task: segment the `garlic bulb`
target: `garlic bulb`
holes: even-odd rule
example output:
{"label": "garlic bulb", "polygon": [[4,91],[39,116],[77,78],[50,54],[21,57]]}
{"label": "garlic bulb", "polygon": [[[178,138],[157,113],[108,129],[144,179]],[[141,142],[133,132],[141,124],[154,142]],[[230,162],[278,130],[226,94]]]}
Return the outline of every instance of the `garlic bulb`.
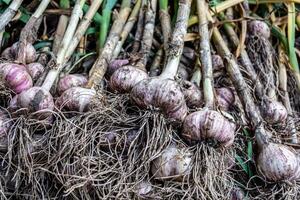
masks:
{"label": "garlic bulb", "polygon": [[235,97],[233,92],[230,88],[226,88],[224,87],[222,88],[217,88],[216,91],[216,101],[217,101],[220,108],[225,111],[228,111],[232,105],[233,105],[235,101]]}
{"label": "garlic bulb", "polygon": [[277,101],[273,100],[264,100],[262,105],[261,112],[264,118],[268,123],[273,124],[279,123],[283,123],[286,121],[288,114],[286,109],[283,104]]}
{"label": "garlic bulb", "polygon": [[195,107],[196,108],[201,106],[203,102],[202,99],[202,94],[199,88],[193,83],[189,81],[184,81],[182,86],[182,90],[184,95],[187,106],[191,108]]}
{"label": "garlic bulb", "polygon": [[111,86],[112,90],[117,91],[123,93],[130,92],[133,86],[135,85],[142,80],[147,78],[148,76],[146,72],[142,70],[137,68],[138,67],[130,66],[129,65],[120,68],[115,71],[110,78],[110,88]]}
{"label": "garlic bulb", "polygon": [[86,85],[88,80],[87,81],[87,77],[81,74],[70,74],[65,76],[59,80],[57,88],[58,92],[60,95],[64,92],[70,88],[75,87],[82,87]]}
{"label": "garlic bulb", "polygon": [[[36,62],[35,61],[37,57],[36,51],[32,44],[28,43],[27,43],[25,48],[22,56],[24,56],[25,60],[26,63],[23,64],[30,63]],[[19,43],[17,42],[13,44],[10,49],[11,55],[16,59],[17,59],[19,47]]]}
{"label": "garlic bulb", "polygon": [[136,188],[136,193],[139,197],[144,198],[146,198],[151,192],[152,190],[153,192],[153,188],[151,184],[151,183],[144,181],[143,181],[137,185]]}
{"label": "garlic bulb", "polygon": [[41,75],[44,71],[44,66],[42,64],[35,62],[37,63],[31,63],[25,66],[27,70],[31,76],[33,80],[37,80]]}
{"label": "garlic bulb", "polygon": [[266,23],[263,21],[255,20],[248,23],[249,31],[253,34],[258,37],[262,37],[266,39],[268,39],[270,37],[271,33],[270,29]]}
{"label": "garlic bulb", "polygon": [[17,94],[32,87],[33,84],[32,79],[28,72],[26,70],[24,66],[16,64],[8,63],[4,64],[2,64],[0,68],[0,73],[4,80],[6,85]]}
{"label": "garlic bulb", "polygon": [[187,106],[185,102],[184,95],[179,85],[174,81],[170,79],[152,78],[148,78],[150,79],[145,79],[141,81],[134,86],[131,91],[131,97],[134,102],[139,106],[143,108],[150,108],[155,107],[160,108],[165,115],[169,118],[174,120],[183,121],[188,111]]}
{"label": "garlic bulb", "polygon": [[43,120],[47,118],[52,115],[51,111],[54,110],[54,104],[52,96],[48,91],[40,87],[33,87],[29,89],[25,91],[24,91],[17,96],[17,106],[20,108],[24,108],[28,109],[29,112],[38,112],[37,114],[37,118],[41,120]]}
{"label": "garlic bulb", "polygon": [[159,157],[158,157],[152,162],[151,167],[151,171],[155,178],[163,179],[166,178],[174,178],[174,180],[181,181],[185,175],[187,175],[191,172],[192,162],[192,152],[191,152],[186,148],[182,148],[174,146],[170,146],[163,150],[163,151]]}
{"label": "garlic bulb", "polygon": [[182,54],[186,57],[191,60],[194,60],[196,57],[195,50],[192,48],[185,46],[183,49],[183,53]]}
{"label": "garlic bulb", "polygon": [[212,55],[212,62],[213,70],[219,71],[218,70],[224,69],[224,67],[225,67],[222,59],[221,56],[214,54],[216,55]]}
{"label": "garlic bulb", "polygon": [[234,138],[235,128],[236,128],[234,123],[232,123],[228,120],[222,115],[219,112],[211,110],[205,109],[200,111],[194,112],[188,115],[185,119],[183,125],[183,131],[182,133],[183,137],[191,143],[197,141],[201,141],[211,139],[218,142],[222,147],[228,147],[233,144]]}
{"label": "garlic bulb", "polygon": [[297,174],[300,166],[296,154],[296,152],[291,148],[281,144],[270,143],[262,146],[261,152],[259,154],[257,161],[257,166],[260,173],[269,180],[272,181],[279,182],[277,181],[290,180],[294,180],[297,178]]}
{"label": "garlic bulb", "polygon": [[96,94],[96,91],[92,89],[88,89],[80,87],[72,87],[64,92],[56,101],[56,105],[61,109],[66,109],[66,110],[83,112],[88,110],[90,105],[93,98]]}
{"label": "garlic bulb", "polygon": [[177,73],[177,77],[180,79],[184,80],[188,80],[189,78],[189,74],[185,66],[181,64],[179,64],[178,72]]}
{"label": "garlic bulb", "polygon": [[107,71],[106,73],[110,76],[118,69],[122,67],[123,66],[128,65],[129,61],[128,59],[118,59],[114,60],[111,62],[110,63],[108,66]]}

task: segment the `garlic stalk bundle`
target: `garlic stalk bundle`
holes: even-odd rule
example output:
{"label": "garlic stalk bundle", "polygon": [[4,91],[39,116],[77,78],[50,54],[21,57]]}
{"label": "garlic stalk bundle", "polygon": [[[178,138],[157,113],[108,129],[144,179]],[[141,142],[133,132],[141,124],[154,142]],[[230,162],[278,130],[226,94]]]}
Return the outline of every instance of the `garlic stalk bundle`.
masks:
{"label": "garlic stalk bundle", "polygon": [[41,75],[44,71],[44,66],[42,64],[35,62],[37,63],[31,63],[25,66],[27,70],[31,76],[33,80],[37,80]]}
{"label": "garlic stalk bundle", "polygon": [[182,181],[183,177],[191,173],[192,163],[192,152],[187,149],[188,148],[175,146],[172,145],[163,150],[163,151],[159,157],[158,157],[152,162],[151,167],[151,171],[154,177],[158,179],[170,179],[174,178],[174,180],[178,181]]}
{"label": "garlic stalk bundle", "polygon": [[22,92],[32,87],[33,84],[32,79],[28,72],[26,70],[24,66],[16,64],[10,63],[5,63],[0,65],[0,75],[2,76],[4,80],[6,85],[17,94]]}
{"label": "garlic stalk bundle", "polygon": [[210,139],[219,143],[223,147],[228,147],[232,145],[234,140],[235,134],[234,136],[236,125],[228,120],[218,112],[211,110],[205,109],[203,110],[192,113],[186,117],[183,126],[182,136],[191,143],[199,141],[204,141]]}
{"label": "garlic stalk bundle", "polygon": [[70,74],[61,78],[58,83],[57,88],[59,94],[61,94],[67,90],[72,87],[84,87],[87,83],[87,77],[81,74]]}
{"label": "garlic stalk bundle", "polygon": [[269,180],[277,182],[287,180],[295,180],[299,179],[298,174],[299,166],[299,162],[295,151],[286,146],[278,144],[272,143],[270,140],[271,135],[264,129],[261,117],[252,97],[245,81],[240,70],[240,67],[223,40],[221,34],[217,28],[213,28],[213,40],[219,54],[224,57],[228,58],[226,67],[235,88],[243,104],[244,109],[253,127],[255,127],[255,138],[260,150],[256,164],[261,174]]}
{"label": "garlic stalk bundle", "polygon": [[259,172],[263,174],[268,180],[276,182],[284,180],[299,180],[299,174],[300,163],[295,151],[291,148],[281,144],[270,143],[268,144],[264,144],[261,148],[261,150],[257,159],[257,165]]}
{"label": "garlic stalk bundle", "polygon": [[183,125],[182,136],[190,143],[199,142],[207,140],[211,140],[218,143],[222,147],[228,147],[232,145],[234,140],[235,134],[235,124],[226,119],[223,115],[213,110],[215,101],[214,96],[213,70],[210,45],[209,43],[210,39],[208,28],[207,14],[205,8],[206,6],[205,1],[197,1],[197,10],[199,17],[199,34],[201,35],[200,40],[200,57],[201,65],[203,76],[203,95],[205,103],[205,108],[200,111],[194,112],[188,115],[184,120]]}
{"label": "garlic stalk bundle", "polygon": [[235,97],[233,91],[229,88],[221,87],[223,88],[217,88],[216,91],[216,99],[218,103],[218,104],[222,110],[227,111],[229,110],[232,105],[233,105],[235,101]]}
{"label": "garlic stalk bundle", "polygon": [[155,77],[142,80],[135,85],[131,91],[131,99],[139,106],[145,108],[150,108],[155,107],[160,108],[165,115],[169,118],[176,121],[182,122],[186,115],[188,110],[185,102],[184,95],[180,87],[174,80],[174,78],[177,73],[181,55],[183,50],[184,44],[184,37],[187,31],[187,24],[190,11],[191,4],[191,0],[185,0],[180,2],[178,12],[176,23],[172,37],[170,42],[168,55],[166,65],[163,71],[159,77]]}
{"label": "garlic stalk bundle", "polygon": [[142,80],[149,77],[146,71],[146,65],[149,57],[152,44],[154,30],[155,18],[156,12],[157,0],[151,0],[147,2],[147,9],[145,15],[145,19],[146,23],[145,23],[142,41],[141,40],[142,46],[140,52],[141,52],[142,58],[134,65],[127,65],[120,68],[115,71],[110,78],[110,86],[113,90],[121,93],[125,93],[130,92],[134,85],[135,85]]}

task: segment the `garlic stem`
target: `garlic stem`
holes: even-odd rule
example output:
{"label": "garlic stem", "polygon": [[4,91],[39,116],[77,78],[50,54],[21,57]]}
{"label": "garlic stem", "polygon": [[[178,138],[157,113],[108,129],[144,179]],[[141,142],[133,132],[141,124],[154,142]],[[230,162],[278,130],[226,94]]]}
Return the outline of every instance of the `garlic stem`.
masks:
{"label": "garlic stem", "polygon": [[214,94],[213,90],[214,90],[212,61],[211,54],[210,45],[209,40],[210,42],[210,37],[208,29],[207,10],[208,10],[206,4],[205,0],[197,0],[197,9],[199,21],[199,25],[200,45],[200,59],[202,68],[203,78],[203,91],[204,95],[205,107],[213,109],[214,105]]}
{"label": "garlic stem", "polygon": [[90,76],[89,81],[87,85],[88,88],[92,88],[98,86],[105,74],[107,70],[107,67],[112,58],[113,52],[116,46],[118,41],[119,41],[120,35],[127,20],[131,11],[130,5],[131,1],[129,0],[123,0],[122,3],[121,9],[119,13],[118,17],[114,22],[104,47],[99,56],[95,62],[91,70],[90,71]]}
{"label": "garlic stem", "polygon": [[166,0],[160,0],[160,5],[159,16],[161,24],[162,32],[163,35],[164,49],[166,53],[168,50],[169,42],[171,35],[171,30],[172,32],[171,25],[171,20],[170,16],[168,12],[168,1]]}
{"label": "garlic stem", "polygon": [[65,63],[69,60],[79,43],[81,39],[85,33],[90,24],[92,19],[99,8],[103,1],[104,0],[96,0],[94,1],[93,1],[89,9],[81,21],[71,41],[67,47],[67,48],[64,59],[64,63]]}
{"label": "garlic stem", "polygon": [[202,76],[201,71],[199,58],[197,58],[196,61],[195,68],[194,66],[194,70],[191,80],[192,84],[193,83],[199,87],[200,87],[200,84]]}
{"label": "garlic stem", "polygon": [[77,0],[72,12],[72,14],[70,18],[70,22],[64,35],[61,46],[57,54],[56,62],[57,66],[53,69],[50,70],[46,77],[44,82],[42,86],[45,90],[49,91],[53,85],[64,65],[64,56],[76,29],[79,20],[82,14],[82,7],[85,1],[86,0]]}
{"label": "garlic stem", "polygon": [[141,0],[137,0],[137,1],[126,23],[120,36],[120,39],[117,44],[113,53],[112,60],[118,57],[119,54],[121,50],[123,45],[127,38],[134,25],[137,20],[137,17],[139,13],[139,11],[141,7]]}
{"label": "garlic stem", "polygon": [[23,0],[13,0],[11,4],[9,6],[2,14],[0,17],[1,21],[0,19],[0,31],[3,31],[5,27],[15,15],[17,11],[21,5],[21,2],[22,4]]}
{"label": "garlic stem", "polygon": [[174,79],[174,78],[177,73],[179,65],[181,55],[182,55],[184,44],[184,38],[187,32],[188,21],[189,17],[191,4],[191,0],[183,0],[179,2],[179,5],[177,17],[177,18],[173,34],[170,42],[167,61],[166,65],[162,73],[159,77],[163,79]]}

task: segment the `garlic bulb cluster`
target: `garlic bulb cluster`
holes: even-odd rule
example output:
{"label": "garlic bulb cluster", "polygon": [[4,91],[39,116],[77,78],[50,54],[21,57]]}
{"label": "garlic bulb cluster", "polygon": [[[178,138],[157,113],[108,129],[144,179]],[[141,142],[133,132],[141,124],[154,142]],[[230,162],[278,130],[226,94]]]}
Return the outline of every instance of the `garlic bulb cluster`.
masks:
{"label": "garlic bulb cluster", "polygon": [[[22,63],[24,64],[28,63],[32,63],[36,60],[37,56],[36,51],[32,44],[28,43],[27,43],[25,48],[22,56],[24,56],[25,60],[26,63]],[[17,41],[16,43],[4,50],[1,56],[7,59],[12,60],[17,59],[18,54],[19,44]]]}
{"label": "garlic bulb cluster", "polygon": [[205,109],[200,111],[194,112],[188,115],[185,119],[183,125],[183,130],[182,135],[185,139],[191,143],[196,142],[202,141],[210,139],[217,142],[224,147],[228,147],[232,145],[234,140],[235,134],[235,128],[236,128],[234,123],[232,123],[223,116],[219,112],[207,109]]}
{"label": "garlic bulb cluster", "polygon": [[155,159],[151,164],[151,171],[154,177],[160,179],[172,178],[175,180],[180,181],[184,178],[183,177],[189,174],[190,174],[192,165],[192,152],[190,152],[187,148],[183,148],[175,146],[170,146],[163,150],[163,151],[160,156]]}
{"label": "garlic bulb cluster", "polygon": [[17,94],[22,92],[32,87],[33,83],[32,79],[30,75],[27,71],[25,67],[21,65],[10,63],[4,63],[0,65],[0,74],[3,79],[4,79],[6,85]]}
{"label": "garlic bulb cluster", "polygon": [[132,66],[128,65],[120,68],[115,71],[110,78],[110,86],[112,90],[117,91],[122,93],[126,93],[131,91],[132,87],[142,80],[148,78],[148,74],[144,71],[134,66]]}
{"label": "garlic bulb cluster", "polygon": [[37,80],[44,71],[44,66],[42,64],[36,62],[28,64],[25,66],[27,70],[31,76],[33,80]]}
{"label": "garlic bulb cluster", "polygon": [[70,88],[75,87],[82,87],[86,85],[88,80],[87,81],[87,77],[81,74],[69,74],[60,79],[57,86],[58,93],[61,94]]}
{"label": "garlic bulb cluster", "polygon": [[170,79],[154,78],[149,78],[141,81],[134,86],[131,91],[131,97],[134,102],[139,106],[143,108],[151,108],[153,107],[160,108],[165,115],[169,118],[174,120],[183,121],[188,111],[184,96],[180,87],[176,82]]}
{"label": "garlic bulb cluster", "polygon": [[213,70],[217,71],[220,70],[224,69],[224,67],[225,67],[222,59],[220,55],[215,54],[213,55],[212,56],[212,62]]}
{"label": "garlic bulb cluster", "polygon": [[251,33],[258,37],[262,37],[266,39],[268,39],[270,37],[271,33],[270,29],[267,24],[263,21],[258,20],[254,20],[249,23],[248,22],[248,27]]}
{"label": "garlic bulb cluster", "polygon": [[93,98],[96,94],[96,91],[93,89],[88,89],[80,87],[73,87],[62,93],[62,95],[56,100],[55,104],[61,109],[64,109],[72,111],[76,111],[83,112],[88,110]]}
{"label": "garlic bulb cluster", "polygon": [[279,123],[283,123],[286,121],[288,114],[286,109],[284,105],[281,103],[277,101],[273,100],[264,100],[262,104],[261,112],[264,118],[268,123],[273,124]]}
{"label": "garlic bulb cluster", "polygon": [[262,148],[257,159],[257,166],[260,173],[267,179],[271,181],[277,182],[285,180],[296,180],[300,179],[299,174],[300,163],[295,151],[291,148],[287,146],[280,144],[270,143],[262,146]]}
{"label": "garlic bulb cluster", "polygon": [[233,105],[235,101],[235,97],[233,91],[229,88],[224,87],[222,88],[216,88],[216,100],[218,104],[218,105],[222,110],[227,111],[229,110],[232,105]]}
{"label": "garlic bulb cluster", "polygon": [[29,112],[38,112],[37,114],[37,118],[41,120],[48,118],[52,115],[51,111],[54,110],[54,103],[52,95],[46,90],[40,87],[33,87],[17,95],[17,100],[16,98],[18,108],[24,108],[28,109]]}
{"label": "garlic bulb cluster", "polygon": [[193,108],[195,107],[196,108],[201,106],[203,102],[202,99],[202,94],[199,88],[193,83],[189,81],[183,81],[182,88],[183,93],[185,98],[186,103],[188,107]]}

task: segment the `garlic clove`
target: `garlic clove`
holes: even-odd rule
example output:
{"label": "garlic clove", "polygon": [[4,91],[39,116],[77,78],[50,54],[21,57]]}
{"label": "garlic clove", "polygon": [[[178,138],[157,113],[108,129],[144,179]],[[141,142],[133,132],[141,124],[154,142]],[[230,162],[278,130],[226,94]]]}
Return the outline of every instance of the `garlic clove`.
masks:
{"label": "garlic clove", "polygon": [[129,64],[129,60],[127,59],[117,59],[115,60],[114,60],[111,62],[110,63],[108,66],[107,72],[106,73],[110,76],[118,69],[124,66]]}

